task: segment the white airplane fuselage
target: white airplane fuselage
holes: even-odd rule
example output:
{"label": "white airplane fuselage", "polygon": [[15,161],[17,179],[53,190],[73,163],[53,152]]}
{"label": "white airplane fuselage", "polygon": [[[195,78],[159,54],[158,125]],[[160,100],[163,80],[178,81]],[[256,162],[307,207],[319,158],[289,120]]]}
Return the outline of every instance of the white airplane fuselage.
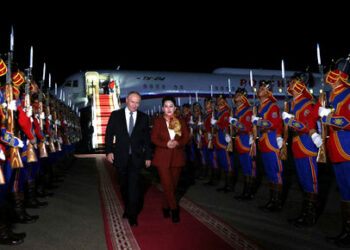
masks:
{"label": "white airplane fuselage", "polygon": [[[260,82],[264,80],[273,82],[272,91],[281,106],[285,96],[285,86],[282,80],[280,70],[270,70],[252,69],[254,84],[254,89],[250,85],[250,69],[228,68],[219,68],[210,73],[167,72],[157,71],[108,70],[88,71],[76,73],[67,78],[63,86],[58,87],[57,94],[59,96],[62,90],[65,95],[65,101],[71,100],[72,104],[76,107],[82,108],[89,105],[87,98],[87,94],[89,86],[89,72],[94,74],[99,84],[104,81],[109,81],[113,78],[119,85],[121,103],[125,102],[125,98],[130,91],[136,91],[141,94],[142,99],[140,109],[146,113],[157,112],[161,109],[161,100],[164,96],[169,95],[174,96],[178,104],[193,103],[197,101],[202,105],[204,98],[219,94],[230,95],[229,88],[233,95],[238,88],[246,88],[250,99],[254,96],[258,87]],[[320,74],[313,73],[315,83],[313,87],[309,88],[315,96],[319,95],[321,87]],[[287,81],[296,72],[292,71],[286,71],[285,74]]]}

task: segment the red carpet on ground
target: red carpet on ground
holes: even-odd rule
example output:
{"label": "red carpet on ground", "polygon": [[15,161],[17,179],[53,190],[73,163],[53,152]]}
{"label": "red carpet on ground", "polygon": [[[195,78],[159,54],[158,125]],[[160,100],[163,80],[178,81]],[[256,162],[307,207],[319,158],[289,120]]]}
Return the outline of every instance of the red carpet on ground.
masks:
{"label": "red carpet on ground", "polygon": [[139,226],[135,227],[130,227],[127,220],[122,218],[123,210],[119,188],[115,180],[115,168],[105,160],[105,156],[97,157],[96,158],[96,165],[99,173],[100,183],[100,193],[105,229],[107,245],[109,249],[120,249],[173,250],[198,249],[205,250],[218,249],[222,250],[227,249],[262,249],[256,243],[212,214],[208,211],[186,197],[183,197],[180,203],[180,215],[181,221],[173,224],[170,218],[166,219],[162,217],[161,202],[162,193],[159,186],[151,185],[148,189],[144,197],[144,204],[143,209],[139,215],[138,220]]}

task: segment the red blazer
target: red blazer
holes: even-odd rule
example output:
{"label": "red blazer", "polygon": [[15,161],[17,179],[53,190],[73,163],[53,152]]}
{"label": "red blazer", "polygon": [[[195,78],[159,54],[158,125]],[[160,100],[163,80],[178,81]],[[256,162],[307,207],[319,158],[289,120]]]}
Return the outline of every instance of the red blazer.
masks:
{"label": "red blazer", "polygon": [[187,125],[183,119],[179,118],[181,125],[181,130],[182,134],[181,136],[175,135],[174,140],[178,141],[179,145],[174,149],[170,149],[167,147],[167,143],[170,139],[170,137],[165,118],[161,117],[154,120],[151,136],[151,141],[155,146],[155,150],[152,162],[152,165],[159,167],[165,168],[174,167],[180,167],[184,166],[186,162],[184,148],[189,140],[189,130]]}

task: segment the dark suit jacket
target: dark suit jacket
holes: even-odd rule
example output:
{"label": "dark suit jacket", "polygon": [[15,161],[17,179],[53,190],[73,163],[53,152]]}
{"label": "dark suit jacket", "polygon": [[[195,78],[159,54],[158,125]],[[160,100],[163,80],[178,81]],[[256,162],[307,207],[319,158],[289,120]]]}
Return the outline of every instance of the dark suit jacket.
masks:
{"label": "dark suit jacket", "polygon": [[[106,154],[114,153],[114,165],[121,169],[125,169],[127,165],[128,161],[129,153],[129,147],[131,144],[132,154],[132,159],[134,166],[141,167],[145,165],[145,160],[151,160],[150,136],[149,133],[149,120],[147,115],[141,111],[137,111],[137,115],[136,122],[130,137],[128,133],[125,115],[125,108],[123,108],[112,112],[109,120],[107,125],[105,139],[106,150]],[[116,142],[117,143],[113,144],[113,138],[115,135]]]}
{"label": "dark suit jacket", "polygon": [[174,149],[170,149],[167,147],[167,143],[170,139],[170,135],[167,126],[165,118],[164,117],[155,119],[153,124],[151,136],[151,142],[155,145],[155,149],[154,156],[152,161],[152,165],[159,167],[184,167],[186,162],[184,148],[187,143],[189,139],[189,131],[188,127],[186,123],[183,119],[179,118],[181,125],[181,130],[182,134],[181,136],[175,135],[174,140],[178,141],[179,145]]}

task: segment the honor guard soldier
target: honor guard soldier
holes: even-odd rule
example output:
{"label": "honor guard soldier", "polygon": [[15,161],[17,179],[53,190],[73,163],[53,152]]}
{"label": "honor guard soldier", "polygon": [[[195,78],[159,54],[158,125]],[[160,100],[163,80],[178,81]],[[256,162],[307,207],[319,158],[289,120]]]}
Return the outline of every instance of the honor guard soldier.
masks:
{"label": "honor guard soldier", "polygon": [[342,219],[343,225],[342,232],[336,237],[329,237],[328,240],[334,242],[341,247],[350,247],[350,138],[350,83],[349,79],[350,71],[350,57],[344,59],[340,59],[335,63],[335,67],[328,72],[325,81],[332,86],[332,91],[326,95],[326,106],[331,108],[322,107],[321,102],[316,105],[316,110],[321,118],[323,124],[328,125],[328,133],[329,137],[326,142],[328,155],[334,169],[336,179],[342,198],[341,205]]}
{"label": "honor guard soldier", "polygon": [[216,185],[219,179],[220,175],[220,170],[217,164],[216,159],[213,143],[213,138],[215,134],[214,130],[214,126],[211,125],[211,121],[214,114],[214,102],[210,97],[204,100],[205,113],[203,116],[203,132],[202,147],[201,151],[209,172],[209,181],[203,185]]}
{"label": "honor guard soldier", "polygon": [[224,171],[224,185],[222,188],[218,188],[217,191],[232,192],[234,188],[234,178],[233,174],[234,170],[232,155],[227,149],[228,145],[232,139],[230,134],[229,121],[230,113],[230,109],[223,95],[219,95],[216,100],[216,103],[218,107],[215,117],[211,119],[211,124],[215,127],[216,131],[215,137],[213,138],[215,154],[217,163]]}
{"label": "honor guard soldier", "polygon": [[280,115],[280,110],[276,103],[276,99],[272,94],[270,88],[272,87],[270,83],[263,81],[260,86],[257,93],[260,103],[257,108],[257,116],[252,115],[252,123],[260,129],[260,136],[258,144],[264,167],[270,182],[270,199],[265,205],[261,207],[262,210],[271,212],[278,211],[282,208],[282,194],[283,188],[282,173],[283,169],[282,162],[279,155],[279,150],[282,146],[283,140],[281,136],[282,132],[282,121]]}
{"label": "honor guard soldier", "polygon": [[252,129],[251,120],[252,114],[251,106],[247,98],[247,91],[243,88],[238,88],[233,98],[233,100],[237,107],[234,111],[233,116],[234,117],[230,117],[230,121],[233,125],[236,131],[235,136],[235,147],[239,155],[239,161],[244,173],[244,184],[243,191],[241,195],[235,197],[236,199],[241,200],[250,200],[254,197],[256,182],[256,166],[255,162],[249,154],[253,138],[252,135]]}
{"label": "honor guard soldier", "polygon": [[293,138],[292,149],[296,168],[299,180],[304,192],[304,199],[301,214],[295,219],[289,221],[297,227],[310,227],[316,223],[317,216],[316,212],[318,191],[318,172],[316,159],[319,147],[322,145],[322,138],[317,132],[317,123],[313,119],[314,104],[312,102],[313,97],[309,92],[305,86],[313,86],[313,79],[311,73],[305,72],[299,72],[294,74],[291,78],[287,92],[293,96],[289,112],[282,112],[282,118],[286,124],[290,127],[293,132]]}
{"label": "honor guard soldier", "polygon": [[[11,102],[8,106],[7,101],[6,88],[1,88],[0,95],[0,118],[1,126],[0,149],[0,215],[0,244],[7,245],[14,245],[21,244],[26,235],[25,233],[16,233],[12,232],[11,227],[8,222],[8,215],[14,213],[11,211],[9,211],[9,207],[6,203],[6,197],[8,193],[9,185],[12,175],[6,170],[11,170],[11,164],[9,164],[10,159],[5,158],[6,152],[11,147],[23,146],[23,142],[21,142],[19,138],[15,137],[7,128],[7,120],[6,118],[9,113],[7,109],[10,107],[11,111],[15,110],[15,102]],[[3,60],[0,57],[0,78],[6,74],[7,81],[10,81],[9,74],[7,67]]]}
{"label": "honor guard soldier", "polygon": [[194,124],[193,115],[191,111],[191,105],[187,103],[182,105],[182,112],[183,118],[186,122],[189,128],[190,132],[190,139],[185,147],[186,161],[187,176],[189,185],[191,185],[195,183],[195,170],[196,160],[194,140]]}
{"label": "honor guard soldier", "polygon": [[206,173],[206,166],[204,156],[203,156],[201,151],[202,143],[202,134],[203,136],[202,129],[202,109],[201,105],[197,102],[196,101],[193,105],[193,123],[194,143],[193,141],[194,146],[194,150],[196,158],[195,165],[196,174],[195,177],[199,179],[203,179],[205,177]]}

